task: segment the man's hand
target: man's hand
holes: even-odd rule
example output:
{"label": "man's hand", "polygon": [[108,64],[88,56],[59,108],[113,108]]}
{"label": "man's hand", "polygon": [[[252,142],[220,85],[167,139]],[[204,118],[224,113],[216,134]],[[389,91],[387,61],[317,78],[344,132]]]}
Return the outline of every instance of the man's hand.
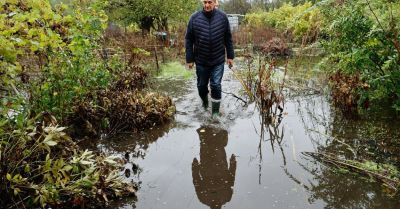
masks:
{"label": "man's hand", "polygon": [[234,59],[227,59],[227,63],[229,68],[231,69],[232,68],[234,63],[233,60]]}
{"label": "man's hand", "polygon": [[193,61],[192,63],[187,63],[187,67],[190,69],[192,69],[194,65]]}

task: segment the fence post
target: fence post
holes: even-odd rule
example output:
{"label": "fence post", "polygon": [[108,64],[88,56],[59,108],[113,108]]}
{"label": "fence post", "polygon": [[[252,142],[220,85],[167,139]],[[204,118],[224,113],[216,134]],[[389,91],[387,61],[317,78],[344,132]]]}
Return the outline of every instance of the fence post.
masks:
{"label": "fence post", "polygon": [[158,61],[157,52],[156,46],[154,46],[154,51],[156,64],[157,70],[160,70]]}

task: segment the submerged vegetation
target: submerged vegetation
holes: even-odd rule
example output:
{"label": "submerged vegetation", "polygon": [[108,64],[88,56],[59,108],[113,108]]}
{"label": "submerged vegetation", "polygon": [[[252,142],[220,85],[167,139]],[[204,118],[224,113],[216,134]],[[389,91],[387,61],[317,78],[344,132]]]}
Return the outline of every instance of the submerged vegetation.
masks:
{"label": "submerged vegetation", "polygon": [[334,154],[320,153],[304,152],[303,154],[314,158],[330,165],[332,165],[338,168],[338,172],[346,173],[347,172],[351,172],[363,175],[371,178],[372,180],[381,182],[383,186],[387,188],[387,193],[394,197],[400,188],[400,175],[399,171],[395,166],[388,164],[380,164],[370,161],[366,161],[362,162],[354,160],[344,160],[337,157]]}

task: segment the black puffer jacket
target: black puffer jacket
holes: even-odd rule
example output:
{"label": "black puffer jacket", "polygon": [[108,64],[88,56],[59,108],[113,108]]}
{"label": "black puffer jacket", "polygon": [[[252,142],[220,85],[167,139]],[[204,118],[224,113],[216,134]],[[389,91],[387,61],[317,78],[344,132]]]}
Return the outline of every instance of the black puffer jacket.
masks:
{"label": "black puffer jacket", "polygon": [[190,18],[187,29],[185,38],[186,56],[186,62],[189,63],[194,62],[198,65],[207,66],[215,66],[224,63],[225,59],[225,49],[227,54],[227,59],[233,59],[234,55],[232,39],[229,23],[226,14],[215,8],[207,18],[205,11],[199,11],[193,14]]}

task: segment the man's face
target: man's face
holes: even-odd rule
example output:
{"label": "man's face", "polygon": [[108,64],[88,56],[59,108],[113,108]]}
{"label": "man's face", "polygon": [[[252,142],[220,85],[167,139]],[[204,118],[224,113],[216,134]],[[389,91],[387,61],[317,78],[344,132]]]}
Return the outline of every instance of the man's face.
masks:
{"label": "man's face", "polygon": [[205,0],[201,1],[203,2],[203,7],[206,12],[208,12],[212,11],[215,7],[216,6],[215,4],[215,0]]}

